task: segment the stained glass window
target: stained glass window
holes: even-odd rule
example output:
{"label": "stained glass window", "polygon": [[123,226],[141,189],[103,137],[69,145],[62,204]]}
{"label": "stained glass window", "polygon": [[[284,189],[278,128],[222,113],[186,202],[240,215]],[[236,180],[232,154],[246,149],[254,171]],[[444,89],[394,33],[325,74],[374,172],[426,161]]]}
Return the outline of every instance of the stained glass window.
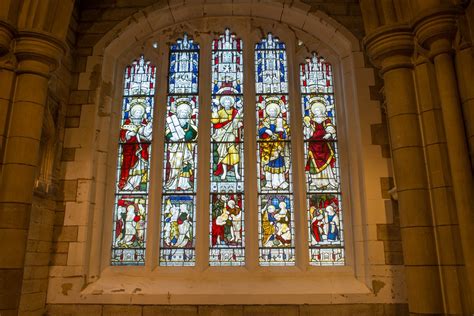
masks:
{"label": "stained glass window", "polygon": [[255,50],[257,121],[258,200],[259,234],[259,259],[260,265],[295,265],[293,202],[291,171],[290,127],[288,105],[287,61],[285,44],[270,33],[262,41],[256,44]]}
{"label": "stained glass window", "polygon": [[165,122],[165,148],[161,228],[160,266],[191,266],[195,264],[196,208],[195,200],[196,190],[198,119],[198,93],[199,45],[195,43],[185,35],[170,47],[167,112]]}
{"label": "stained glass window", "polygon": [[210,215],[210,244],[209,265],[214,266],[233,266],[244,265],[244,215],[243,202],[244,198],[243,145],[243,98],[242,94],[243,70],[242,41],[227,29],[224,33],[212,42],[212,83],[211,126]]}
{"label": "stained glass window", "polygon": [[305,152],[305,166],[309,232],[309,253],[311,265],[344,265],[344,248],[341,193],[338,148],[336,128],[336,114],[334,102],[332,65],[314,52],[312,56],[306,63],[300,65],[300,80],[302,100],[304,144]]}
{"label": "stained glass window", "polygon": [[117,171],[116,175],[113,235],[111,265],[143,265],[145,258],[147,211],[148,207],[149,173],[152,133],[152,127],[156,68],[142,56],[125,69],[120,131],[119,136],[119,143]]}

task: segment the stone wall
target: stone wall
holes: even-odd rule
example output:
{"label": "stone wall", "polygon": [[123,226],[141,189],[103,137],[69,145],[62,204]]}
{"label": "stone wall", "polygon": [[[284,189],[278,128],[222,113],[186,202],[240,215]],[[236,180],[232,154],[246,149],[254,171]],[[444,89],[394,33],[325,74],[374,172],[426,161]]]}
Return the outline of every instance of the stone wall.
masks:
{"label": "stone wall", "polygon": [[274,305],[260,306],[256,305],[242,306],[235,305],[231,306],[156,306],[107,305],[49,305],[47,311],[46,316],[77,316],[81,315],[96,316],[150,316],[155,315],[178,316],[289,316],[354,316],[358,315],[371,316],[403,316],[408,315],[408,308],[406,304],[343,304],[341,305],[297,305],[293,306],[285,305]]}

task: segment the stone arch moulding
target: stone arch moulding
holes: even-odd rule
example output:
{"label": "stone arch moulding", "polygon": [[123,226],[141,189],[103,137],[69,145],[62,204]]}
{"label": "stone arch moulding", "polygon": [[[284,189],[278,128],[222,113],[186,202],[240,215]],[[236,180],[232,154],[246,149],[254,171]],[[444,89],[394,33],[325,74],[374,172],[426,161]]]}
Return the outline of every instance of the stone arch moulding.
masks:
{"label": "stone arch moulding", "polygon": [[[296,1],[290,5],[274,2],[241,1],[237,3],[209,4],[202,0],[187,4],[177,1],[173,5],[158,3],[136,13],[113,28],[94,46],[92,55],[88,57],[86,71],[79,75],[78,90],[92,90],[97,97],[96,102],[83,111],[82,115],[88,115],[87,126],[99,132],[97,139],[90,142],[89,160],[95,162],[90,171],[91,178],[96,180],[90,189],[84,192],[89,203],[85,246],[73,256],[82,258],[82,267],[61,272],[54,270],[48,293],[48,303],[113,303],[126,302],[134,304],[262,304],[291,303],[295,304],[314,303],[317,298],[319,303],[332,303],[336,294],[340,303],[351,303],[351,296],[365,297],[367,302],[374,302],[374,295],[371,290],[372,276],[366,224],[370,218],[367,192],[380,178],[368,180],[370,159],[363,160],[366,151],[374,151],[367,144],[363,144],[362,138],[370,138],[370,124],[380,123],[380,115],[377,111],[378,102],[369,100],[369,86],[374,84],[372,68],[365,68],[359,41],[341,25],[321,12],[309,12],[310,7]],[[220,298],[215,302],[206,300],[212,293],[189,287],[185,280],[175,281],[172,290],[181,287],[187,290],[171,300],[169,293],[157,293],[159,286],[146,286],[156,275],[150,277],[150,267],[137,274],[129,274],[119,267],[114,267],[123,280],[117,281],[117,276],[101,263],[101,257],[104,252],[102,242],[104,231],[108,231],[103,215],[107,210],[104,196],[110,191],[106,188],[107,151],[114,140],[110,115],[112,106],[118,98],[114,88],[122,74],[126,59],[141,49],[159,63],[160,58],[149,48],[144,47],[155,34],[187,21],[206,20],[230,16],[261,20],[270,25],[283,25],[296,34],[303,34],[308,40],[308,54],[315,49],[333,63],[336,75],[336,96],[339,106],[339,112],[344,112],[342,125],[343,135],[350,131],[351,141],[341,141],[343,149],[340,153],[347,156],[341,167],[352,171],[345,179],[349,190],[345,190],[350,211],[346,212],[347,235],[348,266],[340,268],[324,268],[324,275],[314,269],[309,272],[320,278],[319,290],[313,292],[314,283],[301,279],[298,290],[284,293],[264,302],[262,296],[246,295]],[[380,156],[381,174],[388,175],[387,167]],[[358,115],[362,105],[365,110],[371,110],[370,114]],[[301,60],[301,52],[293,57],[295,61]],[[383,300],[383,293],[379,293],[378,298]],[[349,294],[341,299],[339,294]],[[64,293],[65,283],[69,289]],[[300,271],[303,276],[309,271]],[[138,292],[145,295],[132,295]],[[180,274],[172,271],[175,276]]]}

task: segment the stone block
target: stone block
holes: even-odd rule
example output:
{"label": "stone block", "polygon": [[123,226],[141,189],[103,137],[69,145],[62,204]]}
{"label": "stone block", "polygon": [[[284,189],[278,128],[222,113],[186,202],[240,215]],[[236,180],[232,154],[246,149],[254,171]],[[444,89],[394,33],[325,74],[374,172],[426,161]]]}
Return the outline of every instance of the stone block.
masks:
{"label": "stone block", "polygon": [[408,304],[384,304],[384,315],[387,316],[407,316],[409,315]]}
{"label": "stone block", "polygon": [[71,104],[67,106],[66,111],[66,116],[69,117],[79,117],[81,116],[82,104]]}
{"label": "stone block", "polygon": [[381,177],[380,180],[380,184],[381,188],[382,198],[386,199],[390,199],[391,197],[389,190],[393,189],[394,187],[394,182],[392,177]]}
{"label": "stone block", "polygon": [[69,104],[83,104],[87,103],[89,92],[88,90],[75,90],[70,93],[69,100]]}
{"label": "stone block", "polygon": [[59,227],[55,227],[54,229],[53,236],[54,241],[69,241],[69,242],[78,240],[77,239],[78,233],[78,226],[63,226]]}
{"label": "stone block", "polygon": [[299,316],[299,306],[284,305],[278,306],[271,305],[273,306],[244,306],[244,311],[243,315],[246,316]]}
{"label": "stone block", "polygon": [[69,242],[69,247],[67,265],[70,266],[79,266],[84,264],[84,255],[85,243],[81,242],[71,242],[70,244]]}
{"label": "stone block", "polygon": [[76,180],[65,180],[60,182],[59,190],[60,192],[60,198],[64,201],[75,201],[76,199],[77,192],[78,186],[78,181]]}
{"label": "stone block", "polygon": [[404,261],[403,254],[402,252],[385,252],[385,263],[388,265],[403,265]]}
{"label": "stone block", "polygon": [[168,315],[167,316],[198,316],[198,310],[197,306],[180,306],[143,306],[143,316]]}
{"label": "stone block", "polygon": [[52,255],[50,263],[54,266],[63,266],[67,265],[67,257],[68,257],[67,253],[60,253]]}
{"label": "stone block", "polygon": [[239,316],[243,315],[244,306],[199,306],[199,316]]}
{"label": "stone block", "polygon": [[376,312],[383,312],[382,307],[377,304],[338,304],[336,305],[304,305],[300,307],[300,316],[348,316],[383,315]]}
{"label": "stone block", "polygon": [[401,240],[400,227],[396,225],[390,224],[378,224],[377,227],[377,239],[381,241],[390,240],[398,241]]}
{"label": "stone block", "polygon": [[65,120],[65,128],[78,128],[80,125],[80,118],[78,117],[66,117]]}
{"label": "stone block", "polygon": [[50,253],[43,253],[34,252],[30,253],[26,253],[25,258],[25,265],[30,266],[44,266],[49,264],[50,257]]}
{"label": "stone block", "polygon": [[22,294],[21,301],[21,309],[24,310],[29,311],[33,310],[42,309],[45,303],[46,299],[46,294],[45,292],[41,292],[39,293],[34,293]]}
{"label": "stone block", "polygon": [[0,267],[5,268],[14,269],[18,268],[22,268],[24,264],[24,259],[25,251],[27,240],[27,231],[18,229],[0,229],[0,236],[1,246],[2,252],[0,258]]}
{"label": "stone block", "polygon": [[405,265],[431,265],[435,266],[438,264],[438,260],[435,245],[435,239],[433,229],[432,227],[410,227],[401,229],[402,239],[407,242],[404,243]]}
{"label": "stone block", "polygon": [[63,148],[62,150],[61,157],[61,161],[74,161],[75,159],[76,148]]}
{"label": "stone block", "polygon": [[78,37],[76,45],[79,47],[83,48],[84,47],[93,47],[103,36],[103,34],[80,34]]}
{"label": "stone block", "polygon": [[81,316],[85,315],[90,316],[102,316],[102,305],[85,305],[81,304],[77,305],[71,305],[73,304],[65,305],[55,304],[53,305],[47,305],[46,313],[45,316]]}
{"label": "stone block", "polygon": [[371,136],[372,144],[375,145],[382,145],[389,144],[389,141],[387,127],[385,124],[379,123],[381,124],[373,124],[369,127],[371,127]]}
{"label": "stone block", "polygon": [[118,305],[104,305],[103,308],[102,316],[141,316],[142,314],[142,306],[119,305]]}
{"label": "stone block", "polygon": [[27,204],[11,203],[2,203],[2,210],[0,213],[0,228],[23,229],[27,229],[28,225],[30,210],[31,206]]}

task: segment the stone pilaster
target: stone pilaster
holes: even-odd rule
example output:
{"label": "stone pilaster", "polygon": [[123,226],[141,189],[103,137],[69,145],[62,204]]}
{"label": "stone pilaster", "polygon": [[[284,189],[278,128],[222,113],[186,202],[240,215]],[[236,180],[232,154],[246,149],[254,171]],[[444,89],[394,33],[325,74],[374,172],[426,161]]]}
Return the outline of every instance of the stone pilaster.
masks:
{"label": "stone pilaster", "polygon": [[409,27],[404,25],[383,26],[365,38],[364,42],[368,53],[374,63],[380,68],[385,84],[385,89],[389,130],[391,139],[394,173],[397,184],[400,218],[400,224],[405,262],[406,280],[410,313],[418,315],[443,314],[443,305],[434,232],[433,227],[422,139],[418,117],[418,113],[413,75],[413,67],[412,58],[414,46],[412,33]]}
{"label": "stone pilaster", "polygon": [[474,239],[474,212],[474,195],[473,178],[464,124],[461,104],[458,92],[457,79],[453,59],[453,46],[452,42],[457,30],[456,24],[459,13],[455,8],[445,7],[423,11],[417,18],[414,24],[417,39],[421,45],[429,50],[434,63],[443,117],[449,159],[456,207],[466,272],[466,277],[464,287],[461,291],[466,294],[465,312],[474,313],[474,303],[472,297],[474,286],[474,253],[473,249]]}
{"label": "stone pilaster", "polygon": [[18,61],[16,72],[15,89],[12,99],[7,134],[4,151],[4,162],[0,184],[0,239],[2,243],[2,256],[0,256],[0,275],[8,276],[8,283],[2,283],[10,289],[9,300],[1,299],[0,310],[8,310],[12,313],[17,312],[21,290],[23,269],[33,192],[34,182],[38,161],[38,156],[49,77],[50,73],[56,68],[60,59],[64,55],[65,49],[64,44],[59,40],[46,34],[34,32],[19,32],[16,40],[14,53]]}

